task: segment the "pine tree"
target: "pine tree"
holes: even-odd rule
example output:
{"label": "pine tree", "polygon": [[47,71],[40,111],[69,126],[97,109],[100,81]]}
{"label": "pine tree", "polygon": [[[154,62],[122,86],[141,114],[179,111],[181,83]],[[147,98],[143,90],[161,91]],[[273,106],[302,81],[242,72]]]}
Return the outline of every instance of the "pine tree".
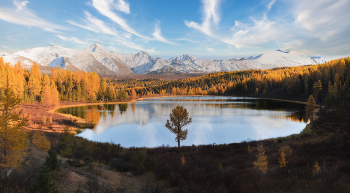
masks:
{"label": "pine tree", "polygon": [[181,140],[185,140],[187,138],[188,130],[182,130],[183,127],[192,122],[192,120],[193,119],[189,118],[189,112],[188,114],[187,109],[183,108],[183,106],[177,105],[172,111],[169,115],[170,116],[170,120],[168,119],[165,125],[172,133],[176,134],[176,136],[175,141],[178,142],[178,151],[180,151],[180,142]]}
{"label": "pine tree", "polygon": [[6,85],[4,91],[4,95],[0,97],[0,142],[0,167],[4,168],[11,167],[16,168],[19,160],[26,155],[25,151],[28,146],[27,140],[28,136],[23,127],[27,125],[28,121],[28,117],[21,116],[22,111],[16,112],[17,107],[21,100],[15,95],[13,91],[9,86],[9,80],[7,76]]}
{"label": "pine tree", "polygon": [[38,175],[37,175],[35,183],[30,187],[30,193],[58,193],[57,187],[56,187],[54,182],[51,182],[51,180],[50,171],[48,167],[47,168],[45,164],[41,166],[40,165]]}
{"label": "pine tree", "polygon": [[51,149],[49,149],[48,154],[44,163],[45,166],[49,168],[50,171],[54,171],[55,170],[59,167],[60,163],[60,159],[59,161],[57,157],[57,152],[55,150]]}

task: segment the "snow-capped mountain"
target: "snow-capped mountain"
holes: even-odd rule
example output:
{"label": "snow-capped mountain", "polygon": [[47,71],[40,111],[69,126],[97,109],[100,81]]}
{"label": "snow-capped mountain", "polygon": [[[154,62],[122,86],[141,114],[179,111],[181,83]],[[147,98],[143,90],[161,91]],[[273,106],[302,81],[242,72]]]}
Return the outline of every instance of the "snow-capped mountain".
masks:
{"label": "snow-capped mountain", "polygon": [[124,55],[108,50],[98,43],[95,43],[85,50],[76,50],[56,45],[42,47],[32,48],[16,52],[12,54],[5,53],[0,55],[5,61],[14,64],[20,61],[24,67],[29,69],[35,61],[43,66],[54,67],[60,67],[66,69],[71,69],[84,70],[88,72],[96,72],[100,74],[141,74],[155,74],[192,73],[209,73],[225,71],[233,71],[255,69],[266,69],[278,67],[286,67],[306,65],[311,65],[325,62],[324,58],[318,57],[312,57],[295,51],[285,52],[279,49],[275,51],[253,56],[221,60],[208,60],[198,59],[187,54],[171,58],[167,60],[150,56],[149,54],[143,51],[130,55]]}
{"label": "snow-capped mountain", "polygon": [[12,54],[8,54],[4,57],[4,61],[12,63],[23,60],[27,59],[26,63],[31,66],[34,61],[43,66],[58,67],[65,68],[67,65],[72,66],[79,70],[84,70],[88,72],[96,72],[100,74],[133,74],[133,72],[123,63],[117,58],[113,54],[98,43],[95,43],[88,48],[84,50],[76,50],[68,48],[63,47],[58,45],[54,45],[45,47],[32,48],[16,52]]}
{"label": "snow-capped mountain", "polygon": [[155,69],[158,69],[169,64],[169,62],[165,60],[160,58],[156,58],[151,56],[147,53],[143,51],[139,52],[139,53],[131,55],[125,55],[119,54],[114,52],[115,55],[123,62],[130,67],[130,68],[134,73],[141,74],[146,74]]}
{"label": "snow-capped mountain", "polygon": [[149,72],[152,73],[172,73],[176,72],[187,73],[201,72],[210,73],[224,71],[233,71],[253,69],[268,69],[278,67],[286,67],[317,64],[318,62],[309,56],[301,53],[292,51],[290,52],[285,52],[281,50],[276,50],[276,51],[258,55],[259,56],[253,56],[241,58],[236,58],[225,60],[209,60],[197,59],[193,57],[186,54],[168,60],[169,63],[170,64],[158,69],[150,69]]}

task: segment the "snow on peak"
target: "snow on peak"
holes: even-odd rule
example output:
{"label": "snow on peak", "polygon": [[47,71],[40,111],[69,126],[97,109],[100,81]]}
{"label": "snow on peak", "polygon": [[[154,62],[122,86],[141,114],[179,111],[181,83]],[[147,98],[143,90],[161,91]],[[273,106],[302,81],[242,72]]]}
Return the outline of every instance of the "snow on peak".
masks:
{"label": "snow on peak", "polygon": [[63,69],[64,69],[66,65],[66,61],[65,61],[64,57],[59,57],[61,58],[57,58],[52,61],[48,66],[56,68],[59,66]]}
{"label": "snow on peak", "polygon": [[289,51],[284,51],[280,49],[277,49],[276,51],[284,53],[287,53],[288,55]]}
{"label": "snow on peak", "polygon": [[[190,55],[186,53],[180,56],[176,57],[175,60],[180,60],[191,61],[196,60],[196,58],[192,56],[190,56]],[[170,59],[174,59],[175,58],[172,58]]]}
{"label": "snow on peak", "polygon": [[88,48],[85,50],[92,52],[100,52],[105,53],[109,52],[108,50],[98,43],[96,42],[93,44]]}
{"label": "snow on peak", "polygon": [[263,55],[261,53],[260,55],[254,56],[250,56],[246,59],[251,60],[256,59],[260,57],[261,56]]}
{"label": "snow on peak", "polygon": [[135,55],[139,56],[143,56],[142,57],[144,56],[146,57],[150,56],[148,53],[142,50],[142,51],[139,52]]}

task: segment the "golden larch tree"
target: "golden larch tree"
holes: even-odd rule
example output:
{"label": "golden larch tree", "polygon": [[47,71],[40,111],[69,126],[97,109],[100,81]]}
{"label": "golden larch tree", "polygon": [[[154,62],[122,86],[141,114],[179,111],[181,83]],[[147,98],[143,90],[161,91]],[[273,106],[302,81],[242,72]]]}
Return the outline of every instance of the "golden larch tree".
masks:
{"label": "golden larch tree", "polygon": [[31,94],[35,96],[39,95],[41,90],[41,88],[40,81],[38,79],[36,74],[35,73],[31,73],[29,76],[29,79],[28,86],[30,94]]}
{"label": "golden larch tree", "polygon": [[57,87],[53,80],[51,80],[50,90],[51,102],[52,105],[55,106],[59,105],[59,91],[58,93]]}
{"label": "golden larch tree", "polygon": [[183,130],[182,128],[188,124],[192,122],[192,118],[189,117],[189,112],[188,114],[187,109],[183,108],[183,106],[177,105],[172,111],[169,115],[170,116],[170,120],[168,119],[165,125],[172,133],[176,134],[176,136],[175,141],[178,142],[178,151],[180,151],[180,142],[181,140],[185,140],[187,138],[188,130]]}
{"label": "golden larch tree", "polygon": [[285,155],[283,148],[281,152],[281,157],[279,159],[280,168],[286,167],[286,165],[288,162],[286,160],[286,153]]}
{"label": "golden larch tree", "polygon": [[28,136],[23,127],[27,125],[29,119],[21,115],[23,111],[17,111],[17,107],[20,102],[20,100],[9,86],[9,78],[7,77],[6,85],[4,89],[4,95],[0,97],[0,159],[0,167],[5,168],[11,167],[16,168],[18,164],[22,157],[26,155],[25,151],[28,146],[27,140]]}
{"label": "golden larch tree", "polygon": [[267,159],[267,156],[265,154],[264,148],[262,144],[259,144],[257,148],[258,152],[257,157],[257,162],[256,160],[253,164],[255,168],[256,167],[265,174],[268,169],[268,165],[269,163]]}
{"label": "golden larch tree", "polygon": [[43,87],[42,98],[42,104],[47,105],[45,106],[50,106],[52,103],[51,92],[50,87],[49,85],[45,85],[47,86]]}
{"label": "golden larch tree", "polygon": [[134,88],[133,88],[131,92],[131,99],[135,99],[136,97],[136,92]]}
{"label": "golden larch tree", "polygon": [[39,83],[41,84],[42,79],[42,75],[39,67],[36,62],[34,62],[31,69],[30,74],[35,74],[37,79],[38,79]]}

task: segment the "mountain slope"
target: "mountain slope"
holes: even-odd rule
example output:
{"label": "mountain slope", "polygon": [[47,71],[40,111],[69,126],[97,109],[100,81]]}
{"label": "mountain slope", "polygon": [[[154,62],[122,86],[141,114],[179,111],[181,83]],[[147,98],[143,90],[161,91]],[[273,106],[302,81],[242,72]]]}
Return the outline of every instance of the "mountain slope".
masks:
{"label": "mountain slope", "polygon": [[98,43],[94,43],[93,45],[88,48],[84,50],[77,50],[61,47],[63,46],[55,45],[44,47],[32,48],[16,52],[12,54],[7,54],[6,57],[8,58],[12,57],[11,63],[15,63],[15,61],[25,61],[25,58],[28,58],[27,66],[31,66],[34,61],[44,66],[56,67],[59,66],[62,68],[66,68],[66,65],[70,65],[74,67],[79,70],[84,70],[88,72],[96,72],[100,74],[133,74],[133,72],[124,64],[118,59],[115,59],[112,52],[110,52]]}
{"label": "mountain slope", "polygon": [[98,43],[94,43],[90,47],[83,50],[76,50],[56,45],[42,47],[32,48],[16,52],[12,54],[0,54],[6,62],[16,63],[17,61],[21,61],[25,68],[29,68],[35,61],[43,66],[56,67],[84,70],[88,72],[96,72],[100,74],[119,74],[123,75],[142,74],[164,74],[187,73],[210,73],[224,71],[231,71],[255,69],[266,69],[278,67],[286,67],[317,64],[322,62],[323,58],[317,57],[313,57],[297,52],[285,52],[279,49],[275,51],[254,56],[221,60],[208,60],[198,59],[192,56],[185,54],[166,60],[154,57],[143,51],[130,55],[124,55],[108,50]]}

